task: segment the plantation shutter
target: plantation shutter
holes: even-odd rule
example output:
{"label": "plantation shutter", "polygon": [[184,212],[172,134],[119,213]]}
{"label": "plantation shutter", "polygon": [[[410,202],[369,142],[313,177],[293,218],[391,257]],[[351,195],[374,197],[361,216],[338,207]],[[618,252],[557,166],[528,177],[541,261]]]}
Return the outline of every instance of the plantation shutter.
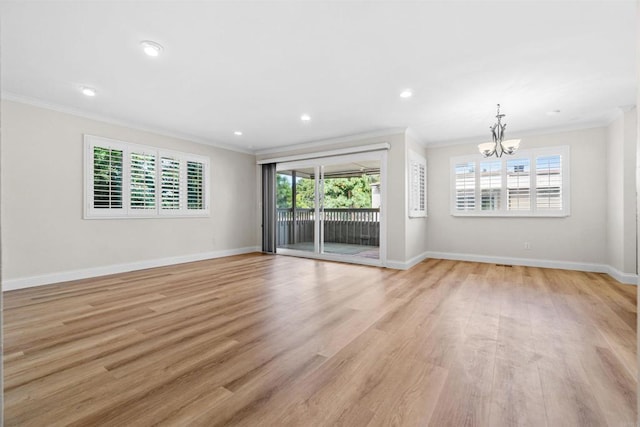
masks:
{"label": "plantation shutter", "polygon": [[181,174],[180,159],[162,156],[161,159],[161,203],[160,208],[164,211],[179,211],[181,207],[181,195],[180,188]]}
{"label": "plantation shutter", "polygon": [[527,211],[531,209],[530,196],[530,185],[531,181],[530,166],[530,161],[527,157],[523,159],[511,159],[506,161],[507,173],[507,210],[519,211],[517,210]]}
{"label": "plantation shutter", "polygon": [[474,161],[455,164],[455,209],[459,211],[471,211],[475,210],[475,189],[476,185],[475,166]]}
{"label": "plantation shutter", "polygon": [[187,209],[192,210],[200,210],[204,209],[204,163],[193,161],[187,161]]}
{"label": "plantation shutter", "polygon": [[201,155],[164,150],[150,146],[133,144],[85,134],[84,141],[85,178],[84,206],[84,219],[133,217],[141,218],[164,217],[209,216],[209,158]]}
{"label": "plantation shutter", "polygon": [[557,146],[520,151],[516,155],[498,159],[479,159],[477,155],[450,158],[451,173],[451,214],[455,216],[518,216],[561,217],[570,215],[570,153],[569,146]]}
{"label": "plantation shutter", "polygon": [[93,166],[92,173],[92,208],[98,210],[103,210],[107,211],[116,210],[121,210],[123,207],[123,150],[94,145],[92,148],[92,162]]}
{"label": "plantation shutter", "polygon": [[422,217],[426,216],[426,160],[419,155],[411,153],[409,165],[409,217]]}
{"label": "plantation shutter", "polygon": [[150,211],[155,211],[156,207],[156,155],[142,152],[131,151],[129,164],[130,168],[130,209],[137,212],[146,213]]}
{"label": "plantation shutter", "polygon": [[536,210],[563,210],[562,195],[562,159],[560,155],[550,155],[548,156],[541,156],[536,158]]}
{"label": "plantation shutter", "polygon": [[481,207],[482,211],[490,211],[499,210],[501,206],[502,176],[502,162],[498,159],[497,161],[483,162],[480,163],[480,185]]}

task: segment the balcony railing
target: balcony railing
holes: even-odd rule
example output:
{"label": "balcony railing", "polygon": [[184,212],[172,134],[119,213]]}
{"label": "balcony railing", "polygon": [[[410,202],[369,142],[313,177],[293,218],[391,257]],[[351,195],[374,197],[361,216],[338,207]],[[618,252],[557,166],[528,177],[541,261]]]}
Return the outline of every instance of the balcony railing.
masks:
{"label": "balcony railing", "polygon": [[[324,225],[324,242],[339,243],[373,246],[379,246],[380,224],[380,210],[376,208],[356,208],[352,209],[346,208],[325,208],[321,214]],[[278,208],[277,213],[277,245],[281,246],[304,242],[314,242],[314,231],[315,213],[314,209],[295,209],[295,218],[293,208]]]}

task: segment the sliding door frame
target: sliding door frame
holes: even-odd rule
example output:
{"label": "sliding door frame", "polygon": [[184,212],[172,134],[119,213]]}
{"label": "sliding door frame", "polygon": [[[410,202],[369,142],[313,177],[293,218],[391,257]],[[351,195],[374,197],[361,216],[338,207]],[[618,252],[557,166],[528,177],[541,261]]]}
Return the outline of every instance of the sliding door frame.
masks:
{"label": "sliding door frame", "polygon": [[[315,176],[315,209],[314,236],[314,252],[282,248],[276,248],[277,254],[344,262],[385,267],[387,263],[387,159],[387,150],[378,150],[349,154],[306,159],[276,163],[276,172],[286,170],[292,170],[313,167]],[[355,162],[359,160],[378,160],[380,165],[380,189],[381,195],[380,218],[380,232],[379,259],[373,259],[349,255],[322,253],[324,237],[323,221],[319,221],[323,207],[322,200],[324,196],[324,176],[323,165]]]}

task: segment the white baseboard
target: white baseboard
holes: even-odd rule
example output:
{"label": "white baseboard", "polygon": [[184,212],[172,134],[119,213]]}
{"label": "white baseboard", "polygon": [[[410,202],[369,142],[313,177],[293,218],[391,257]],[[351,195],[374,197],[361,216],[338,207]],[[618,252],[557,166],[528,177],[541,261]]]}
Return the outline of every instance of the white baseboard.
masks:
{"label": "white baseboard", "polygon": [[624,273],[618,270],[611,266],[607,266],[607,270],[606,273],[621,283],[626,284],[638,285],[638,280],[639,278],[637,274]]}
{"label": "white baseboard", "polygon": [[[187,255],[122,264],[61,272],[6,280],[2,284],[2,290],[7,291],[88,278],[177,264],[242,254],[260,251],[260,247],[245,247],[240,248]],[[426,259],[430,258],[513,265],[573,270],[605,273],[621,283],[625,284],[638,285],[639,277],[635,274],[624,273],[608,265],[591,263],[581,263],[520,258],[486,256],[482,255],[439,252],[425,252],[404,262],[391,260],[387,260],[386,267],[394,269],[407,270]]]}
{"label": "white baseboard", "polygon": [[387,260],[386,267],[394,269],[405,270],[409,269],[416,265],[424,260],[429,257],[427,252],[418,255],[405,262],[392,260]]}
{"label": "white baseboard", "polygon": [[468,254],[441,252],[427,252],[427,257],[430,258],[454,260],[512,265],[560,269],[590,272],[606,273],[619,282],[625,284],[638,285],[638,275],[634,274],[623,273],[606,264],[586,263],[582,263],[562,261],[533,259],[489,256],[473,254]]}
{"label": "white baseboard", "polygon": [[96,277],[151,268],[217,258],[260,251],[260,247],[245,247],[240,248],[186,255],[121,264],[61,272],[35,276],[25,277],[15,279],[3,280],[2,287],[2,291],[8,291],[50,284]]}

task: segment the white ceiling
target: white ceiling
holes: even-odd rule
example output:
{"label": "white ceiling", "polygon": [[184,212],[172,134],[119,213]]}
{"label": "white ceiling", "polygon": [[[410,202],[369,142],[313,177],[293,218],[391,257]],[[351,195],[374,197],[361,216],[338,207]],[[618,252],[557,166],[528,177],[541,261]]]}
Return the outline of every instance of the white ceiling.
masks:
{"label": "white ceiling", "polygon": [[[426,144],[489,138],[488,128],[494,121],[496,103],[501,103],[510,136],[548,130],[604,125],[616,114],[616,108],[635,104],[636,0],[620,1],[608,0],[583,2],[554,1],[442,2],[69,2],[2,2],[1,11],[2,94],[5,98],[35,100],[137,126],[191,137],[195,140],[232,146],[249,151],[394,128],[411,128]],[[164,45],[164,55],[154,59],[144,56],[138,43],[148,39]],[[82,85],[94,86],[99,94],[94,99],[83,96],[77,88]],[[398,94],[405,88],[413,89],[414,97],[402,100]],[[309,113],[313,120],[302,124],[300,114]],[[562,110],[557,116],[545,114],[551,110]],[[235,129],[245,133],[240,137],[232,135]]]}

